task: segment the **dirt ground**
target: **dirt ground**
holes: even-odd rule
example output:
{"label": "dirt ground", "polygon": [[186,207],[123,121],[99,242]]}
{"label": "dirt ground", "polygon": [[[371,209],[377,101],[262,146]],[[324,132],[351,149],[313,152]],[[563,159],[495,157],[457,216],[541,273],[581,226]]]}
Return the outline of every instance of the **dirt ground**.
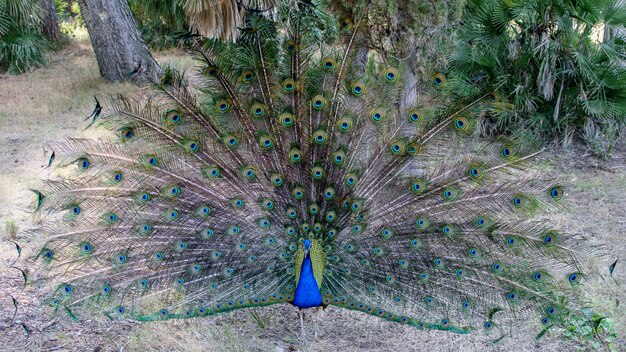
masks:
{"label": "dirt ground", "polygon": [[[21,289],[20,272],[10,267],[16,255],[15,246],[10,240],[16,240],[24,249],[23,256],[28,256],[35,240],[26,231],[33,226],[31,212],[35,199],[28,189],[50,172],[44,168],[49,157],[46,145],[70,136],[95,137],[98,132],[93,129],[83,130],[85,117],[92,111],[94,95],[102,98],[119,93],[130,95],[148,94],[147,88],[137,88],[129,84],[106,84],[99,78],[98,69],[89,42],[76,42],[52,56],[50,66],[21,76],[0,76],[0,226],[0,351],[42,350],[47,351],[141,351],[146,350],[169,351],[173,350],[192,351],[341,351],[364,350],[389,351],[472,351],[483,350],[506,351],[566,351],[579,349],[576,344],[549,334],[537,342],[533,336],[514,331],[497,345],[491,342],[492,338],[481,334],[459,335],[437,331],[422,331],[388,322],[359,313],[334,308],[306,313],[305,323],[309,332],[303,338],[296,309],[287,305],[261,308],[220,316],[194,320],[146,323],[88,320],[73,322],[68,319],[51,320],[50,312],[41,308],[41,299]],[[554,149],[547,152],[536,161],[536,167],[542,174],[559,177],[567,187],[568,207],[558,212],[552,212],[543,216],[565,232],[573,234],[585,234],[591,244],[603,244],[608,255],[597,263],[600,268],[606,268],[618,258],[613,281],[606,279],[589,282],[585,288],[595,307],[613,319],[619,336],[618,347],[625,351],[626,311],[626,289],[626,148],[622,144],[610,161],[599,161],[580,147],[567,151]],[[178,50],[157,54],[157,60],[188,69],[193,67],[193,62]],[[18,229],[15,235],[4,229],[6,222],[14,222]],[[13,297],[19,306],[14,317]]]}

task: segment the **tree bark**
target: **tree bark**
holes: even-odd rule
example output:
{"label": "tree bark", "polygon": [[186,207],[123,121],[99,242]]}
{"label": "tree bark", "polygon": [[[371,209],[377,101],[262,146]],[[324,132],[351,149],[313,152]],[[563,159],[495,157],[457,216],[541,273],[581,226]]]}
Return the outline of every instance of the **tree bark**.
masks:
{"label": "tree bark", "polygon": [[135,83],[142,84],[157,80],[162,70],[143,41],[126,0],[78,0],[84,21],[87,27],[102,77],[111,82],[132,79]]}
{"label": "tree bark", "polygon": [[61,38],[61,34],[59,29],[58,20],[55,4],[55,0],[40,0],[40,4],[42,11],[42,19],[41,17],[42,31],[43,35],[49,40],[53,42],[57,41]]}

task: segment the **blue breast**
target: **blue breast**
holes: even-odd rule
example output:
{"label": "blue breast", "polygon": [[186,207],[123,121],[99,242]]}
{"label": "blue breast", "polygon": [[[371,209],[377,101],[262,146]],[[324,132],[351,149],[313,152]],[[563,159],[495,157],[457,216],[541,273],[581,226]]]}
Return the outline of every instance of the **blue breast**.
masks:
{"label": "blue breast", "polygon": [[302,264],[299,280],[295,291],[293,304],[300,308],[308,308],[320,306],[322,302],[322,296],[314,277],[312,265],[309,255],[307,255]]}

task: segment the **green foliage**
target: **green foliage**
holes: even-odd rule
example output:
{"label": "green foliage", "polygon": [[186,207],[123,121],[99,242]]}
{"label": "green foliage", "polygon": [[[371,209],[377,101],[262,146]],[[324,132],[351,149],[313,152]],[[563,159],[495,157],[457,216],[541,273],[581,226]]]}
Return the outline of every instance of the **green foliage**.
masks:
{"label": "green foliage", "polygon": [[35,67],[42,66],[46,64],[45,50],[49,47],[48,43],[38,30],[27,27],[15,27],[5,34],[0,41],[0,71],[5,71],[12,74],[17,74],[25,72],[29,69]]}
{"label": "green foliage", "polygon": [[55,7],[59,21],[64,21],[71,17],[72,15],[71,11],[68,11],[68,6],[67,1],[63,0],[55,0]]}
{"label": "green foliage", "polygon": [[582,136],[600,154],[608,154],[625,123],[626,107],[626,72],[623,64],[626,57],[623,31],[626,20],[626,7],[618,0],[588,0],[572,2],[561,0],[485,0],[470,0],[465,11],[463,25],[460,30],[460,42],[451,57],[451,90],[458,95],[476,94],[477,89],[487,92],[495,91],[491,100],[486,103],[483,130],[484,134],[509,133],[529,133],[544,140],[552,138],[565,145],[569,144],[576,135]]}
{"label": "green foliage", "polygon": [[186,38],[188,25],[186,16],[180,1],[154,0],[130,0],[131,10],[137,22],[145,43],[153,49],[160,50],[180,45],[181,38]]}
{"label": "green foliage", "polygon": [[8,72],[14,74],[23,73],[31,68],[44,65],[46,63],[45,50],[49,47],[49,43],[42,35],[39,28],[40,10],[37,0],[0,0],[0,72]]}
{"label": "green foliage", "polygon": [[60,22],[73,22],[78,21],[82,22],[82,19],[80,15],[80,7],[78,2],[70,0],[55,0],[55,7],[57,14],[57,16]]}
{"label": "green foliage", "polygon": [[161,23],[175,30],[184,28],[187,24],[185,14],[181,6],[181,1],[159,0],[130,0],[131,9],[136,17],[142,21],[151,21]]}
{"label": "green foliage", "polygon": [[595,313],[588,309],[582,309],[582,315],[571,315],[566,323],[566,329],[562,335],[567,338],[577,342],[583,347],[590,347],[594,350],[607,350],[612,352],[618,350],[614,341],[617,339],[614,323],[611,319]]}
{"label": "green foliage", "polygon": [[55,5],[59,21],[59,25],[60,31],[64,34],[68,36],[76,37],[76,30],[85,30],[85,24],[80,12],[80,8],[77,2],[69,0],[55,0]]}

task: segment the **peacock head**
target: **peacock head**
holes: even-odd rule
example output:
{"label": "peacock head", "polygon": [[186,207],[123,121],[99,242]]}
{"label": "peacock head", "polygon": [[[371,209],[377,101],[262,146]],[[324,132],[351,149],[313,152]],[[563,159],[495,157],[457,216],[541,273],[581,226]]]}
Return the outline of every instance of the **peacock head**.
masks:
{"label": "peacock head", "polygon": [[308,254],[309,251],[311,246],[311,242],[310,239],[305,239],[303,243],[304,248],[305,252],[305,255]]}

